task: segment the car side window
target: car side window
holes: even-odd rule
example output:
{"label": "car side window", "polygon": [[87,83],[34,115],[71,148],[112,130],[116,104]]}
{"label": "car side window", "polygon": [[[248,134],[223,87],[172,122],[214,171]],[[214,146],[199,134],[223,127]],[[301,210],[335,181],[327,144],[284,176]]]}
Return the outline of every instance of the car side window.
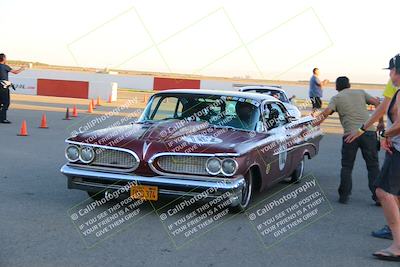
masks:
{"label": "car side window", "polygon": [[266,129],[269,130],[279,127],[283,126],[289,122],[285,108],[279,103],[271,102],[273,103],[267,103],[265,108],[264,117],[264,122],[266,125]]}
{"label": "car side window", "polygon": [[161,120],[169,118],[175,118],[181,114],[182,112],[182,105],[178,99],[177,97],[166,97],[162,98],[155,98],[152,104],[150,113],[151,115],[150,119],[153,120]]}

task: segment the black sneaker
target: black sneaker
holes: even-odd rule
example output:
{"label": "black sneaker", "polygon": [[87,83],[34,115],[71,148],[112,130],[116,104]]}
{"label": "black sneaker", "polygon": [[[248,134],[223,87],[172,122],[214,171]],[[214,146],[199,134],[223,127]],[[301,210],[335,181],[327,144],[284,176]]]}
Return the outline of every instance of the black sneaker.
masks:
{"label": "black sneaker", "polygon": [[340,196],[338,202],[342,204],[348,204],[349,198],[350,197],[344,196]]}
{"label": "black sneaker", "polygon": [[1,123],[6,124],[11,124],[11,121],[7,120],[3,120],[2,122],[1,120]]}

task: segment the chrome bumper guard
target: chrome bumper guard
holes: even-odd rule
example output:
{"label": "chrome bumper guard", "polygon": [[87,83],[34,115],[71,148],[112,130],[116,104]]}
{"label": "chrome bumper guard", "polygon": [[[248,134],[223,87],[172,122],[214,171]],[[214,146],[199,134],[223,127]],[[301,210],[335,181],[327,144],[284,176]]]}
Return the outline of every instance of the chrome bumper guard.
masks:
{"label": "chrome bumper guard", "polygon": [[151,185],[158,186],[160,195],[171,196],[178,196],[191,197],[203,191],[213,188],[215,193],[210,194],[208,198],[214,198],[219,196],[228,191],[232,193],[230,199],[233,206],[238,205],[241,201],[242,191],[245,181],[243,177],[227,179],[223,178],[219,179],[207,180],[206,178],[194,176],[189,179],[169,176],[156,176],[148,177],[129,174],[104,172],[72,167],[66,164],[60,170],[64,175],[68,177],[68,188],[88,191],[117,190],[130,182],[136,182],[142,185]]}

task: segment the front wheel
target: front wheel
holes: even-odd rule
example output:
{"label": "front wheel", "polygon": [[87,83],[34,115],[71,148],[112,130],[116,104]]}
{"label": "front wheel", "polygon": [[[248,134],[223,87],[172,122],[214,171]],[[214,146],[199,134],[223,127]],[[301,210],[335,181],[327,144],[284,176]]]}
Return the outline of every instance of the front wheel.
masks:
{"label": "front wheel", "polygon": [[248,207],[252,199],[253,191],[253,177],[251,174],[251,172],[247,172],[249,173],[245,176],[245,183],[242,190],[241,201],[237,206],[233,206],[232,208],[234,212],[241,212],[245,211]]}
{"label": "front wheel", "polygon": [[290,182],[293,183],[298,183],[303,176],[304,172],[305,162],[305,157],[303,157],[303,158],[299,163],[294,171],[291,176]]}

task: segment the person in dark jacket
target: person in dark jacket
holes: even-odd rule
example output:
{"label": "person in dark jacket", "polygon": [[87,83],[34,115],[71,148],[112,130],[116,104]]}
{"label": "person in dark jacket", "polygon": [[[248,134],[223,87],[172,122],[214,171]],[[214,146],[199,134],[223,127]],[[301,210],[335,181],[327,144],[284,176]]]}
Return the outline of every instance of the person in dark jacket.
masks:
{"label": "person in dark jacket", "polygon": [[0,123],[11,123],[11,122],[7,120],[7,111],[9,107],[10,103],[10,87],[12,86],[9,80],[8,74],[10,72],[14,74],[18,74],[24,70],[24,68],[21,68],[17,70],[13,70],[10,66],[7,65],[7,62],[6,55],[2,53],[0,55]]}

